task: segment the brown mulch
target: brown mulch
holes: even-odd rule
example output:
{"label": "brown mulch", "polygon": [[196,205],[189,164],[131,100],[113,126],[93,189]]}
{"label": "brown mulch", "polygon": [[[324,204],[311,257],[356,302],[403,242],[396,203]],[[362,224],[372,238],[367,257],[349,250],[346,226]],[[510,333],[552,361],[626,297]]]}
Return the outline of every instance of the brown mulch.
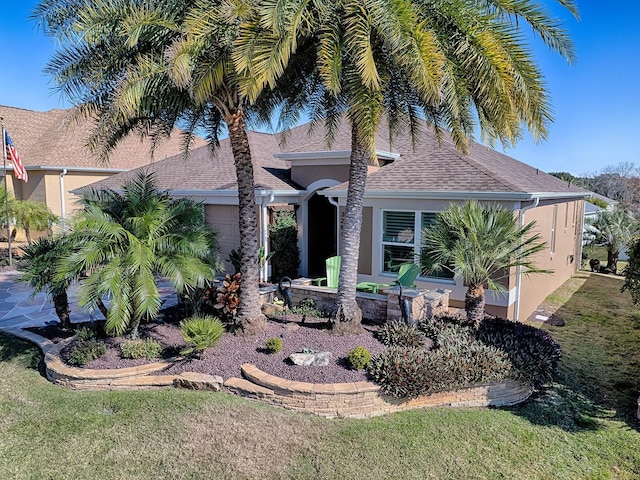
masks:
{"label": "brown mulch", "polygon": [[[357,335],[335,335],[328,330],[323,319],[307,319],[303,324],[300,317],[289,314],[285,319],[280,318],[269,320],[265,331],[254,336],[244,337],[226,333],[217,344],[199,357],[188,357],[180,360],[167,369],[157,374],[174,375],[187,371],[219,375],[225,379],[241,376],[240,366],[244,363],[251,363],[266,372],[289,380],[314,383],[331,383],[354,382],[367,380],[366,371],[351,370],[346,359],[349,351],[357,346],[365,346],[374,356],[386,348],[374,337],[378,327],[365,325],[364,333]],[[180,311],[163,312],[166,323],[148,323],[140,326],[140,338],[152,338],[163,346],[163,358],[175,357],[186,346],[178,325]],[[120,345],[128,339],[121,337],[100,337],[107,348],[106,354],[84,367],[92,369],[110,369],[136,366],[151,362],[144,359],[138,360],[123,359],[120,355]],[[328,366],[321,367],[294,366],[288,359],[289,355],[304,349],[332,352],[332,360]],[[73,331],[63,330],[55,325],[39,328],[28,329],[56,342],[74,335]],[[280,337],[283,341],[283,351],[273,354],[267,353],[264,348],[269,338]],[[73,342],[61,352],[62,361],[67,361]],[[101,329],[101,322],[95,322],[93,328]]]}

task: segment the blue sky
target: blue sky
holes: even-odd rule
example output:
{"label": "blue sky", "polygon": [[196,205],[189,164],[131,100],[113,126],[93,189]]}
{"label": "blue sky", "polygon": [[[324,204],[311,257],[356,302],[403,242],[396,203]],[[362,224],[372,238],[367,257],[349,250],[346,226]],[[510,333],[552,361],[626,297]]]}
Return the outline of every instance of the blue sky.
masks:
{"label": "blue sky", "polygon": [[[619,0],[608,2],[597,0],[577,0],[582,20],[577,21],[557,7],[555,1],[545,0],[562,18],[575,43],[577,62],[570,66],[538,41],[533,42],[533,49],[544,74],[552,100],[555,122],[550,125],[549,140],[539,145],[528,136],[506,154],[546,171],[568,171],[577,175],[596,172],[607,166],[627,161],[640,165],[640,31],[640,3],[633,0]],[[46,110],[71,106],[52,90],[52,81],[42,72],[55,47],[54,42],[37,29],[36,24],[28,18],[37,1],[33,0],[3,0],[0,21],[0,41],[4,67],[0,76],[0,104],[10,106],[37,110]]]}

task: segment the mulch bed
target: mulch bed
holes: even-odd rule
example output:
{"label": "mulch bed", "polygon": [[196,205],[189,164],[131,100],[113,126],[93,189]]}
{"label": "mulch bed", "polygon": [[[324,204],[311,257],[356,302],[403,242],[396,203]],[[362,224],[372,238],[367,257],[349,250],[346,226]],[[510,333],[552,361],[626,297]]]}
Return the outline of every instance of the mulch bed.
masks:
{"label": "mulch bed", "polygon": [[[324,319],[306,318],[304,324],[299,317],[288,313],[286,318],[269,319],[266,331],[248,338],[226,333],[215,347],[208,350],[198,358],[189,356],[157,374],[174,375],[187,371],[219,375],[224,379],[241,376],[240,366],[244,363],[252,363],[265,372],[290,380],[314,383],[333,383],[367,381],[366,372],[350,369],[346,360],[349,351],[357,346],[365,346],[374,356],[386,348],[374,336],[379,327],[365,325],[365,333],[358,335],[335,335],[328,330]],[[163,345],[163,358],[175,357],[186,346],[179,328],[180,311],[174,308],[163,311],[164,323],[148,323],[140,326],[140,337],[153,339]],[[139,360],[121,359],[119,346],[127,339],[120,337],[100,337],[107,348],[106,354],[84,367],[91,369],[110,369],[136,366],[151,362],[144,359]],[[287,358],[293,353],[301,351],[305,348],[320,351],[331,351],[332,362],[326,367],[309,367],[293,365]],[[28,329],[57,343],[73,335],[74,331],[60,329],[58,325]],[[282,338],[283,350],[271,355],[264,350],[267,340],[274,337]],[[67,361],[73,342],[61,352],[62,361]],[[74,325],[75,329],[89,324]],[[101,322],[95,322],[99,331]]]}

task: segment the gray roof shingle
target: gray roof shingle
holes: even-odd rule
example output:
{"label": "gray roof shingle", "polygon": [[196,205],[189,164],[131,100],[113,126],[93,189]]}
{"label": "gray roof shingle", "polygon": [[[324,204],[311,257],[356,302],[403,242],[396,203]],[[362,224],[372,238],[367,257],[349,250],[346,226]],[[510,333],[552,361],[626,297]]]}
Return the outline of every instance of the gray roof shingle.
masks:
{"label": "gray roof shingle", "polygon": [[[52,166],[59,167],[129,169],[137,167],[178,154],[183,148],[179,128],[167,139],[162,140],[152,154],[150,138],[142,140],[138,135],[130,135],[111,153],[108,163],[99,162],[85,146],[92,128],[92,122],[88,120],[72,120],[73,109],[56,109],[43,112],[4,106],[0,106],[0,116],[15,145],[23,163],[27,168]],[[194,148],[207,144],[202,138],[195,138]]]}

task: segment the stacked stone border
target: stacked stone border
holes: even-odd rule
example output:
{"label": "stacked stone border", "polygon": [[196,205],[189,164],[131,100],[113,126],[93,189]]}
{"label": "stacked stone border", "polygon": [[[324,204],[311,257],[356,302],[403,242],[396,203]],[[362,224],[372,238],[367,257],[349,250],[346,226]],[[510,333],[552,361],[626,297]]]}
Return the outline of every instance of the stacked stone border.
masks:
{"label": "stacked stone border", "polygon": [[42,336],[17,328],[0,328],[1,331],[35,343],[43,351],[47,379],[56,384],[75,389],[103,390],[124,390],[169,387],[179,387],[218,391],[223,386],[229,392],[291,410],[309,413],[324,417],[366,418],[401,411],[432,407],[478,407],[515,405],[528,399],[533,391],[532,386],[515,380],[507,380],[491,383],[409,399],[398,399],[383,393],[379,386],[371,382],[316,384],[286,380],[269,374],[250,364],[242,364],[241,370],[245,378],[229,378],[223,385],[221,377],[188,372],[178,375],[150,375],[166,368],[175,362],[177,358],[134,367],[111,370],[97,370],[71,367],[63,363],[59,355],[60,351],[71,339],[55,344]]}

